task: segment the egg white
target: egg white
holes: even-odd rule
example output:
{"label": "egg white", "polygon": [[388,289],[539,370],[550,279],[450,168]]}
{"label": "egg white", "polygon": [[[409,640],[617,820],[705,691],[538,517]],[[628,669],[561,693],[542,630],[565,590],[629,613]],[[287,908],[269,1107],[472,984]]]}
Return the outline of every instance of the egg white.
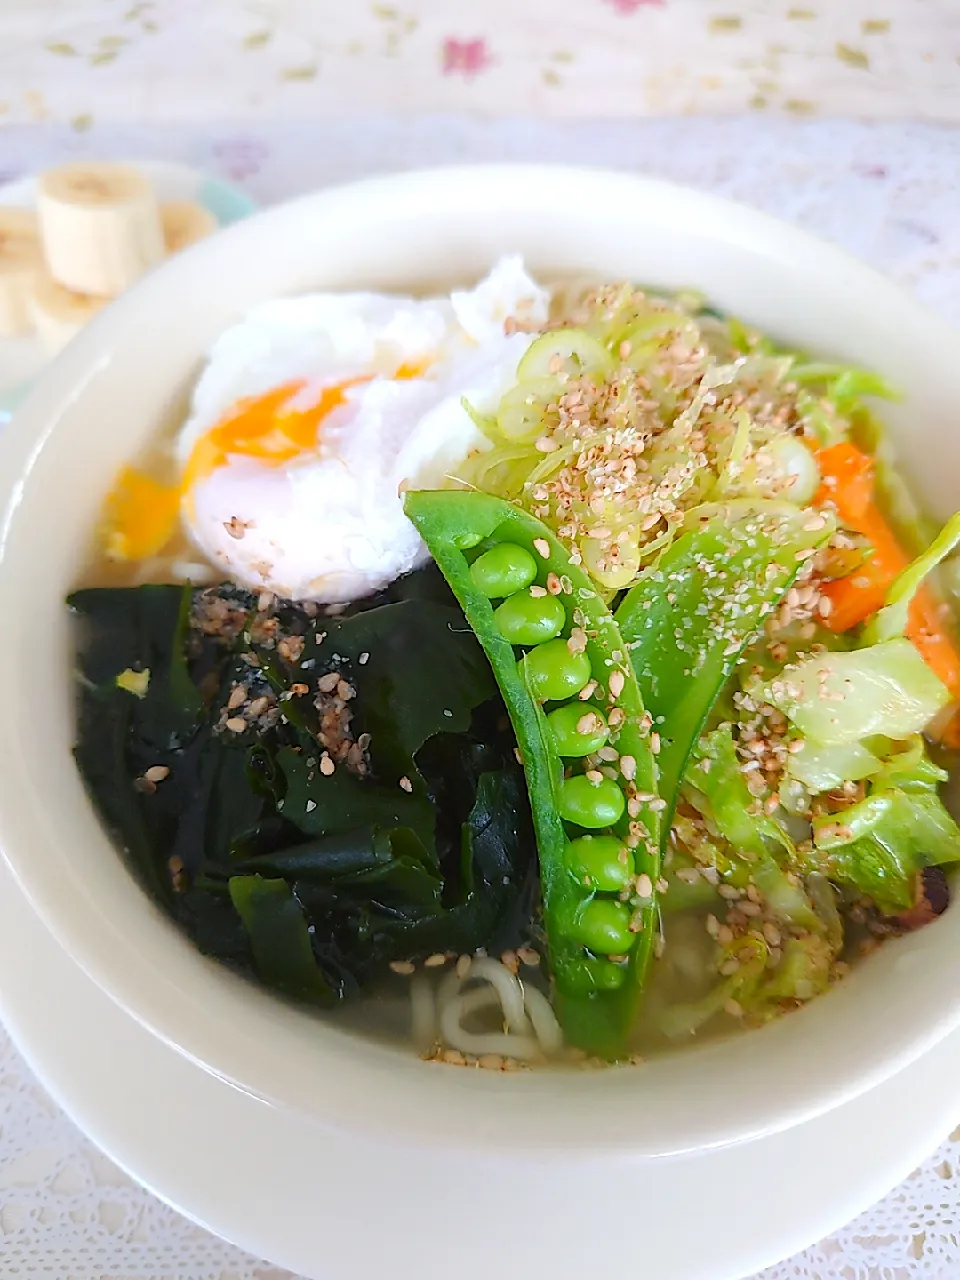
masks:
{"label": "egg white", "polygon": [[[526,333],[505,334],[504,319],[514,315],[541,326],[547,318],[549,295],[528,277],[519,258],[504,258],[475,289],[423,300],[372,294],[315,294],[263,304],[216,340],[194,392],[190,415],[177,440],[178,461],[184,468],[196,442],[244,398],[258,396],[294,379],[307,382],[298,396],[307,405],[323,388],[354,378],[373,377],[346,390],[344,401],[323,418],[316,447],[280,467],[237,453],[184,494],[182,514],[192,540],[225,575],[242,584],[293,599],[342,604],[377,590],[426,560],[428,553],[401,509],[404,489],[442,486],[471,452],[490,447],[461,402],[464,398],[481,414],[494,412],[503,393],[515,382],[517,365],[532,339]],[[403,366],[424,369],[421,377],[392,377]]]}

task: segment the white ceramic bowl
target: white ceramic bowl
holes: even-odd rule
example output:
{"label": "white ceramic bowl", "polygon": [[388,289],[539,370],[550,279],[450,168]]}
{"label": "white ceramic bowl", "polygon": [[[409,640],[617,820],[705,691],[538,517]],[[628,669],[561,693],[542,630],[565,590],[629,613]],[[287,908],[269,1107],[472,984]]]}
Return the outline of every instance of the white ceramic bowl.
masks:
{"label": "white ceramic bowl", "polygon": [[789,343],[875,368],[905,391],[905,402],[889,415],[907,471],[936,515],[960,505],[960,339],[883,278],[801,231],[732,204],[665,184],[616,174],[540,167],[484,167],[399,175],[314,194],[252,217],[171,260],[94,321],[45,373],[8,430],[1,451],[0,668],[6,675],[0,802],[0,841],[5,859],[47,927],[102,990],[153,1033],[237,1087],[329,1126],[410,1143],[542,1154],[622,1149],[652,1155],[692,1151],[780,1130],[848,1100],[903,1067],[960,1022],[960,910],[883,951],[827,996],[767,1029],[632,1068],[608,1072],[499,1074],[438,1068],[399,1050],[369,1044],[254,988],[201,956],[140,891],[99,826],[72,763],[71,639],[62,600],[74,581],[102,498],[119,466],[174,412],[212,339],[254,302],[315,287],[423,290],[478,278],[500,253],[519,249],[537,274],[582,270],[664,286],[690,286]]}

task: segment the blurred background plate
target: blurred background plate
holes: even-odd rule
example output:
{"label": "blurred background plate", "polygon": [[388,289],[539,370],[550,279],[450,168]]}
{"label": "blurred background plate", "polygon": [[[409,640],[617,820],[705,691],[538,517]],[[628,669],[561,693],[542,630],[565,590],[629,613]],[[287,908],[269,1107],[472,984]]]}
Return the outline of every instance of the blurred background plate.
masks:
{"label": "blurred background plate", "polygon": [[[195,201],[208,209],[222,226],[232,223],[254,211],[256,205],[246,193],[234,185],[206,175],[197,169],[176,163],[132,160],[127,161],[147,176],[154,185],[161,201]],[[35,334],[0,339],[0,426],[8,419],[41,369],[52,357]],[[36,174],[0,187],[0,204],[33,208],[36,198]]]}

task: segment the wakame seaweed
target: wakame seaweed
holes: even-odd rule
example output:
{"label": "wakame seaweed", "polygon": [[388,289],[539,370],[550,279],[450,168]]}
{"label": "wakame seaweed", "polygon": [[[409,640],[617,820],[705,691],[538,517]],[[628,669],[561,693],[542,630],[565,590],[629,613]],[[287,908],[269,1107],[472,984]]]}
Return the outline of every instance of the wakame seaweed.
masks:
{"label": "wakame seaweed", "polygon": [[431,565],[338,616],[264,599],[229,586],[203,590],[166,586],[79,590],[67,602],[78,620],[78,765],[94,804],[147,890],[184,928],[203,951],[296,998],[324,1004],[349,995],[380,975],[389,962],[449,951],[498,950],[527,941],[536,888],[536,854],[527,794],[513,736],[487,660],[440,574]]}

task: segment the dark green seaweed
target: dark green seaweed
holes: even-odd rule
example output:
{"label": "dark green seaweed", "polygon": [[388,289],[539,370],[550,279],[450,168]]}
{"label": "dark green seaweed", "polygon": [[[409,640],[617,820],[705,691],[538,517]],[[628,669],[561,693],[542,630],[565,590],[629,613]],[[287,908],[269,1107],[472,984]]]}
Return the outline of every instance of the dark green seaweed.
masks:
{"label": "dark green seaweed", "polygon": [[[528,940],[536,892],[536,856],[528,800],[513,736],[487,660],[443,579],[432,566],[334,618],[281,602],[266,615],[258,613],[256,597],[228,586],[204,593],[171,585],[82,590],[67,602],[78,621],[77,675],[79,696],[76,759],[92,801],[142,884],[205,952],[295,998],[325,1004],[350,995],[382,974],[389,962],[444,951],[498,950]],[[318,683],[335,671],[353,688],[351,736],[370,735],[363,776],[341,763],[329,775],[320,769]],[[271,700],[277,711],[237,734],[224,728],[230,691],[238,684]],[[219,634],[205,634],[197,613],[213,598],[232,611],[231,624]],[[122,673],[150,672],[145,689]],[[293,650],[277,640],[297,637]]]}

